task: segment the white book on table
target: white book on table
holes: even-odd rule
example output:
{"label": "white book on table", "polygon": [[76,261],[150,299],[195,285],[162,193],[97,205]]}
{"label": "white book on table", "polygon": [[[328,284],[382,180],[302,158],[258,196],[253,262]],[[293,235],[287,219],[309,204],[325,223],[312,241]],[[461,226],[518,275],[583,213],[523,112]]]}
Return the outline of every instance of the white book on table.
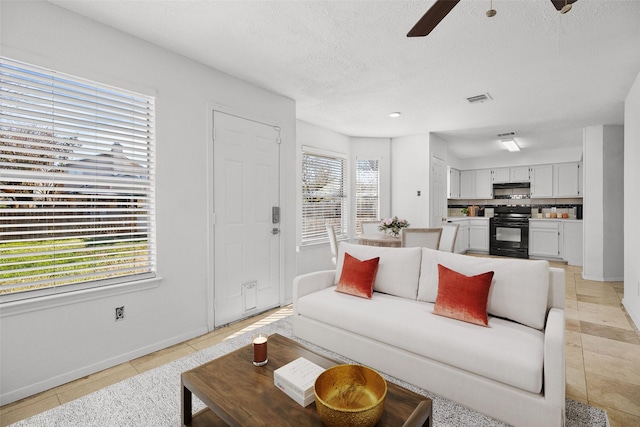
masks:
{"label": "white book on table", "polygon": [[274,371],[274,384],[303,407],[315,401],[314,390],[315,380],[325,369],[302,357],[297,359],[279,368]]}

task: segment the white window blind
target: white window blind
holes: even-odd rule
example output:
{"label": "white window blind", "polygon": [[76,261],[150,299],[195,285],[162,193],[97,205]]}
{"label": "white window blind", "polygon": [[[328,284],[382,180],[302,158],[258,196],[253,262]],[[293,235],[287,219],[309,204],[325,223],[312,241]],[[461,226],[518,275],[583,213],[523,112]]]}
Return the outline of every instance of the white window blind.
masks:
{"label": "white window blind", "polygon": [[33,290],[53,289],[65,285],[65,290],[113,283],[152,276],[155,270],[154,209],[154,98],[102,85],[0,57],[0,293],[14,293]]}
{"label": "white window blind", "polygon": [[380,220],[379,211],[379,160],[366,160],[356,159],[356,182],[355,187],[356,209],[356,229],[357,233],[361,233],[361,221],[376,220]]}
{"label": "white window blind", "polygon": [[327,224],[333,225],[338,238],[345,238],[347,234],[346,196],[345,191],[346,159],[341,157],[316,154],[304,151],[302,169],[302,244],[316,243],[329,240],[326,229]]}

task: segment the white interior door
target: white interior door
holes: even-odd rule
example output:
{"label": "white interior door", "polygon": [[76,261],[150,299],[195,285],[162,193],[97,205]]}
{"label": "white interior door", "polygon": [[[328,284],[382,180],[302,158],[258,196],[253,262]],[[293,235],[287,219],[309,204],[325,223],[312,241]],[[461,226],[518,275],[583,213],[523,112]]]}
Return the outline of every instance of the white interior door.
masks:
{"label": "white interior door", "polygon": [[275,127],[220,112],[214,111],[213,115],[214,133],[214,207],[215,217],[214,240],[214,326],[218,327],[278,305],[280,300],[279,250],[280,246],[279,223],[274,207],[279,211],[279,129]]}
{"label": "white interior door", "polygon": [[447,204],[446,197],[447,193],[446,184],[446,168],[444,160],[437,157],[433,156],[431,160],[430,193],[430,227],[440,227],[441,225],[442,219],[446,217],[446,208]]}

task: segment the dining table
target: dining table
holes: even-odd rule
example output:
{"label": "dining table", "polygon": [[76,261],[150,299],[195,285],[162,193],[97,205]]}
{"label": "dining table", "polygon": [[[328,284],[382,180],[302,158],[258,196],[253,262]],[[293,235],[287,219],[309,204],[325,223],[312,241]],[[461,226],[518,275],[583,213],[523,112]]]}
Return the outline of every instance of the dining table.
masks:
{"label": "dining table", "polygon": [[387,234],[379,233],[373,234],[364,234],[357,237],[358,243],[362,245],[376,246],[385,247],[401,247],[402,242],[400,237],[395,237]]}

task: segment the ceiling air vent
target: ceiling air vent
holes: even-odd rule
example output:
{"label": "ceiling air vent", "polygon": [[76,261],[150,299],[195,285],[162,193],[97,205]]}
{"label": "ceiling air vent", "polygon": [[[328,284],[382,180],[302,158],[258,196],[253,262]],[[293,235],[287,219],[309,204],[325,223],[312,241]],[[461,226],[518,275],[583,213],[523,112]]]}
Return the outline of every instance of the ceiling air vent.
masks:
{"label": "ceiling air vent", "polygon": [[492,100],[492,97],[488,94],[490,93],[486,93],[484,94],[478,95],[466,98],[468,102],[472,104],[479,103],[483,103],[483,102]]}
{"label": "ceiling air vent", "polygon": [[511,132],[501,133],[497,134],[497,137],[500,138],[507,138],[512,137],[516,135],[516,132],[512,131]]}

